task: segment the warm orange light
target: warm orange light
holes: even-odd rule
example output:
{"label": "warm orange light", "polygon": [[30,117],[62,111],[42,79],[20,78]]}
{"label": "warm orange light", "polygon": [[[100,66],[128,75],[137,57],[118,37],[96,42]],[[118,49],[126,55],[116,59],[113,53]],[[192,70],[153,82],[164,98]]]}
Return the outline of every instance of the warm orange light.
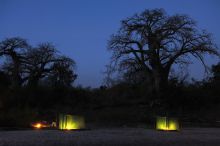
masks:
{"label": "warm orange light", "polygon": [[46,128],[50,127],[50,124],[49,124],[44,121],[42,122],[36,122],[31,124],[32,127],[37,129]]}
{"label": "warm orange light", "polygon": [[37,123],[32,126],[39,129],[42,128],[42,124],[41,123]]}

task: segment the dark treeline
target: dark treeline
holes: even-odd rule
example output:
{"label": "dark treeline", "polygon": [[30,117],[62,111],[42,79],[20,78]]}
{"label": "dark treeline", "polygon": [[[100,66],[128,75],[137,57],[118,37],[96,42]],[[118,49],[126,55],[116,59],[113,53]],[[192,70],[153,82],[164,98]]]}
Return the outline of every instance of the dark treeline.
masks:
{"label": "dark treeline", "polygon": [[89,121],[102,124],[104,122],[114,124],[120,123],[125,124],[132,124],[149,122],[153,122],[155,115],[165,115],[176,116],[188,122],[213,122],[219,119],[220,91],[220,64],[212,66],[213,75],[205,80],[201,81],[196,81],[189,83],[183,81],[176,78],[171,78],[169,81],[169,88],[165,94],[163,100],[158,100],[152,92],[150,91],[151,85],[146,82],[138,83],[134,83],[127,80],[122,80],[110,87],[104,86],[95,89],[78,87],[74,87],[54,86],[42,83],[33,89],[27,86],[24,86],[20,88],[11,88],[9,80],[1,75],[1,92],[0,96],[1,102],[1,124],[8,126],[18,125],[21,126],[27,126],[30,122],[43,119],[46,120],[54,120],[57,113],[69,113],[85,115]]}
{"label": "dark treeline", "polygon": [[[0,78],[0,100],[1,116],[2,120],[9,124],[17,119],[23,119],[23,112],[27,112],[26,114],[31,114],[33,108],[38,113],[40,109],[50,108],[57,103],[68,102],[65,100],[59,100],[66,97],[66,93],[61,89],[65,89],[71,88],[73,83],[77,77],[75,73],[75,62],[70,58],[59,53],[57,49],[52,44],[48,43],[42,43],[35,47],[31,46],[25,39],[17,37],[6,39],[0,42],[0,55],[1,59]],[[15,114],[21,114],[19,118]]]}
{"label": "dark treeline", "polygon": [[[210,34],[204,31],[199,31],[194,21],[186,15],[178,15],[168,16],[163,9],[156,9],[152,10],[147,10],[126,19],[121,22],[121,27],[118,32],[111,37],[108,43],[108,48],[112,53],[111,63],[107,67],[103,86],[95,89],[78,87],[74,87],[73,84],[77,77],[75,69],[76,67],[74,60],[59,53],[55,46],[49,43],[42,43],[35,47],[31,46],[26,40],[18,37],[6,39],[0,42],[0,119],[0,124],[6,126],[28,126],[32,121],[39,120],[54,120],[57,113],[67,113],[80,114],[84,115],[89,122],[99,124],[103,123],[120,124],[132,124],[152,122],[156,115],[166,115],[179,117],[182,121],[187,122],[211,123],[219,120],[220,112],[220,63],[213,65],[210,70],[205,64],[204,55],[208,54],[216,56],[219,56],[218,49],[213,42]],[[209,75],[201,81],[189,80],[183,72],[189,63],[192,56],[201,61]],[[180,68],[172,67],[179,64]]]}

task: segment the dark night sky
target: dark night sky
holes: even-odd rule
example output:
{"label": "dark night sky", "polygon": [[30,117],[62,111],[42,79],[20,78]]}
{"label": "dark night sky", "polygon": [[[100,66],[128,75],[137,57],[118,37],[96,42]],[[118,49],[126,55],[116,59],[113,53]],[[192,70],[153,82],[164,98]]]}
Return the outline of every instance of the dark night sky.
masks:
{"label": "dark night sky", "polygon": [[[0,41],[7,37],[20,36],[20,37],[27,38],[31,45],[35,45],[38,43],[47,41],[53,43],[61,53],[67,55],[75,60],[77,64],[77,72],[79,76],[76,83],[85,86],[89,86],[96,87],[100,85],[104,76],[102,73],[105,69],[105,65],[108,64],[111,53],[106,50],[107,39],[109,39],[110,35],[116,32],[119,27],[121,20],[145,9],[164,8],[168,14],[173,14],[177,13],[189,15],[197,21],[199,28],[203,28],[211,32],[217,45],[220,46],[220,0],[187,0],[183,1],[179,0],[110,0],[31,0],[0,0]],[[205,75],[201,65],[196,61],[189,69],[191,76],[200,79]],[[217,58],[210,57],[206,57],[209,65],[218,62]]]}

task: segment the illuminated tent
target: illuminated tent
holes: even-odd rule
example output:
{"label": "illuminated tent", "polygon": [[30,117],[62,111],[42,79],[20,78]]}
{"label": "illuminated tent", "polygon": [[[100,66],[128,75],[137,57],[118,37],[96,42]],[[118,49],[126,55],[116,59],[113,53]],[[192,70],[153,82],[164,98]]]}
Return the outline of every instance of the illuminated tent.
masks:
{"label": "illuminated tent", "polygon": [[159,130],[165,130],[174,131],[178,131],[180,128],[178,120],[175,118],[161,117],[157,117],[156,122],[156,129]]}
{"label": "illuminated tent", "polygon": [[80,129],[84,129],[85,127],[85,123],[84,118],[80,116],[76,116],[67,114],[59,114],[59,120],[58,118],[59,125],[59,129],[64,130],[69,130]]}

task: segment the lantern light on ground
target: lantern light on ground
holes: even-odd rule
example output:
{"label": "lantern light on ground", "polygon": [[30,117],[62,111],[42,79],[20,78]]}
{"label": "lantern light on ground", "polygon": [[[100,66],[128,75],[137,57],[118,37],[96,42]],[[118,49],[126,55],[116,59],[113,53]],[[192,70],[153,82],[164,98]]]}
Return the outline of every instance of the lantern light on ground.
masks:
{"label": "lantern light on ground", "polygon": [[179,131],[180,129],[179,123],[178,119],[174,118],[162,117],[157,117],[156,122],[156,129],[159,130],[174,131]]}
{"label": "lantern light on ground", "polygon": [[50,126],[46,121],[41,121],[43,122],[35,122],[31,124],[32,127],[38,129],[51,127]]}
{"label": "lantern light on ground", "polygon": [[62,130],[71,130],[80,129],[84,129],[85,127],[85,121],[83,117],[74,115],[64,114],[59,114],[59,129]]}
{"label": "lantern light on ground", "polygon": [[42,127],[41,123],[38,123],[34,125],[32,126],[38,129],[40,129]]}

